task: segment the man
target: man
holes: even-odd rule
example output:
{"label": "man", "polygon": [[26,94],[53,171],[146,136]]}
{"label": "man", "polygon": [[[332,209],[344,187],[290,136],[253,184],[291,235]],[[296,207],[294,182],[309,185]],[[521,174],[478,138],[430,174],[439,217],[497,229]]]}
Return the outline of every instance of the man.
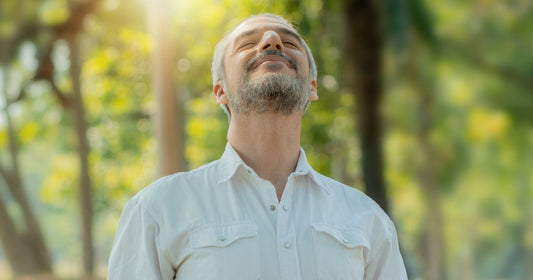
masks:
{"label": "man", "polygon": [[247,18],[222,39],[215,51],[213,66],[214,95],[230,117],[227,146],[220,159],[190,172],[178,173],[158,180],[137,194],[126,206],[121,216],[110,259],[108,279],[290,279],[407,279],[402,259],[399,252],[395,228],[385,213],[368,197],[356,190],[315,172],[309,165],[300,144],[301,119],[310,101],[318,99],[316,83],[316,67],[308,47],[292,26],[282,18],[271,14],[265,14]]}

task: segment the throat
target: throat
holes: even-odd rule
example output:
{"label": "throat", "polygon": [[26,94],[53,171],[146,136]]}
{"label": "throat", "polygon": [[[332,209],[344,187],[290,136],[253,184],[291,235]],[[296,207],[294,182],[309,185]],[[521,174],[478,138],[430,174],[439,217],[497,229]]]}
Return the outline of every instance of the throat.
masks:
{"label": "throat", "polygon": [[281,200],[281,198],[285,189],[287,181],[287,179],[286,179],[282,182],[275,183],[271,181],[271,182],[274,186],[276,193],[278,201],[279,203]]}
{"label": "throat", "polygon": [[228,134],[228,140],[243,161],[257,173],[259,177],[272,183],[280,200],[289,176],[296,168],[300,153],[300,139],[301,115],[281,116],[279,114],[253,115],[245,116],[236,113],[231,119]]}

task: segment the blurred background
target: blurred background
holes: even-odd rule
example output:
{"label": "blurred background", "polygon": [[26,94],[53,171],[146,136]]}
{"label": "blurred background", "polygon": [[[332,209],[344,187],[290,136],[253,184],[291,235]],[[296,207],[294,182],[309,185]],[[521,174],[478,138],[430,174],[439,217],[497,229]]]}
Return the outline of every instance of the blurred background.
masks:
{"label": "blurred background", "polygon": [[249,0],[152,0],[0,0],[0,279],[105,279],[107,262],[121,210],[129,198],[158,177],[178,171],[189,170],[220,157],[226,142],[227,118],[213,98],[210,68],[214,46],[230,28],[251,14],[276,13],[290,19],[310,45],[318,65],[319,101],[313,103],[304,117],[302,144],[314,169],[371,195],[389,214],[396,225],[409,279],[533,279],[533,2],[528,0],[458,0],[438,1],[416,0]]}

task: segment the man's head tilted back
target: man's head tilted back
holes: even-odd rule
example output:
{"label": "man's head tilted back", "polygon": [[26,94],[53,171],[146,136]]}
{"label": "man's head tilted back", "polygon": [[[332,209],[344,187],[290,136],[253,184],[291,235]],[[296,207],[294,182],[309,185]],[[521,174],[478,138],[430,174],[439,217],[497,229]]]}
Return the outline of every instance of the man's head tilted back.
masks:
{"label": "man's head tilted back", "polygon": [[244,20],[227,34],[216,46],[212,66],[213,90],[218,102],[228,114],[252,114],[273,113],[288,115],[305,111],[310,101],[317,99],[316,86],[317,69],[310,49],[291,24],[281,17],[273,14],[261,14]]}

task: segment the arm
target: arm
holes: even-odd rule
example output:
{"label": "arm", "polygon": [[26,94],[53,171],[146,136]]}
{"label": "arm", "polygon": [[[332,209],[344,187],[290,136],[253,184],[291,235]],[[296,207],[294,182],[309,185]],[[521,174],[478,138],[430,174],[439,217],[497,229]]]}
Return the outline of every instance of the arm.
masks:
{"label": "arm", "polygon": [[376,243],[375,249],[373,248],[366,268],[364,279],[367,280],[378,280],[397,279],[406,280],[408,279],[402,257],[400,253],[396,231],[391,221],[387,218],[387,227],[381,235],[381,237]]}
{"label": "arm", "polygon": [[128,202],[121,215],[109,261],[107,279],[111,280],[126,279],[171,279],[174,275],[174,271],[171,265],[168,261],[161,253],[159,249],[157,240],[159,232],[159,226],[148,210],[143,208],[137,197]]}

